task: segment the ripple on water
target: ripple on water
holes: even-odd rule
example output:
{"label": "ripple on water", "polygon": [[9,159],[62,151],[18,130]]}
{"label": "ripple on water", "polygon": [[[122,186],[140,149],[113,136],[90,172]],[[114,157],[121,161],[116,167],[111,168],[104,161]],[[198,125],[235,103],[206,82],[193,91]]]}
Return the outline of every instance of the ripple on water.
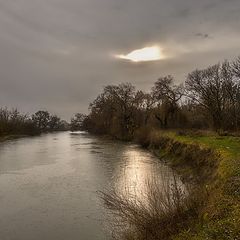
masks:
{"label": "ripple on water", "polygon": [[98,192],[115,187],[120,190],[128,188],[138,194],[143,192],[145,182],[153,172],[157,174],[170,171],[168,167],[162,164],[151,154],[135,145],[101,139],[82,132],[78,133],[60,132],[32,138],[26,138],[16,141],[5,142],[0,148],[0,205],[0,232],[1,240],[40,240],[44,239],[59,240],[69,239],[74,240],[106,240],[108,236],[104,222],[106,212],[101,201],[98,196]]}

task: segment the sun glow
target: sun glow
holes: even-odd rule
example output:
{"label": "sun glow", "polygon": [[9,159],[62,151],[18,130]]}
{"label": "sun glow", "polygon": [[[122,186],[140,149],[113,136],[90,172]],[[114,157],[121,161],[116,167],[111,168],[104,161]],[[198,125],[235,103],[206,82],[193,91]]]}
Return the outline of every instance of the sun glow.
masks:
{"label": "sun glow", "polygon": [[161,48],[160,48],[157,46],[150,46],[152,47],[147,47],[140,49],[135,50],[125,55],[116,55],[115,57],[117,58],[129,60],[135,62],[153,61],[155,61],[160,60],[164,58]]}

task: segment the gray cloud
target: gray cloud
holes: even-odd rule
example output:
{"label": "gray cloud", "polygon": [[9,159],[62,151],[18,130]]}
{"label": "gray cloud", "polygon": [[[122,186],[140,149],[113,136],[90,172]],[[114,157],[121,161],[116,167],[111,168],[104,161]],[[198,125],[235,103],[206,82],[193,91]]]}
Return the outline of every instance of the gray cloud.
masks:
{"label": "gray cloud", "polygon": [[[10,1],[0,0],[0,99],[1,105],[17,107],[26,112],[31,112],[41,108],[46,108],[66,118],[78,111],[87,111],[89,101],[93,99],[104,85],[128,81],[147,91],[160,75],[171,74],[175,75],[178,82],[183,81],[187,73],[197,67],[204,67],[226,58],[234,58],[239,50],[240,1],[235,0],[230,1],[220,0],[204,0],[200,1],[186,0],[70,0],[16,0]],[[159,44],[168,58],[157,62],[149,63],[132,63],[114,59],[112,55],[124,53],[147,46],[152,44]]]}
{"label": "gray cloud", "polygon": [[205,39],[208,38],[210,38],[209,34],[205,33],[196,33],[195,36]]}

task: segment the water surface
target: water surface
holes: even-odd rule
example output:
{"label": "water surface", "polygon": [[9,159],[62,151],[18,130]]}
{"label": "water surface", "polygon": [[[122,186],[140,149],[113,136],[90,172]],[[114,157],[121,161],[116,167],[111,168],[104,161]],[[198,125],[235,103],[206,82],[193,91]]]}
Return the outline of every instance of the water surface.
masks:
{"label": "water surface", "polygon": [[172,171],[148,152],[133,144],[112,141],[96,137],[83,132],[79,133],[63,132],[25,138],[0,143],[0,240],[104,240],[109,239],[107,225],[105,221],[106,212],[97,192],[113,187],[120,189],[128,188],[136,194],[144,192],[144,184],[147,178],[155,172],[159,174]]}

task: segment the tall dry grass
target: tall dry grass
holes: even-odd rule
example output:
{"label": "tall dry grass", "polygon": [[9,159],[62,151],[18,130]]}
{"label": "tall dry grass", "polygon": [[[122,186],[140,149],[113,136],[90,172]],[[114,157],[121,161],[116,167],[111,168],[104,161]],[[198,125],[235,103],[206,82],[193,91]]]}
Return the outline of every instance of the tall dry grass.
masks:
{"label": "tall dry grass", "polygon": [[166,181],[166,177],[163,182],[166,184],[159,184],[159,179],[156,177],[151,177],[151,179],[146,182],[146,192],[142,194],[141,198],[134,197],[117,191],[116,189],[109,192],[102,192],[101,196],[107,209],[109,209],[111,214],[111,220],[112,234],[114,239],[129,240],[166,240],[176,234],[181,230],[187,229],[188,223],[197,217],[201,201],[200,202],[199,194],[196,194],[197,191],[189,190],[191,188],[179,184],[177,177],[173,175],[172,179]]}

